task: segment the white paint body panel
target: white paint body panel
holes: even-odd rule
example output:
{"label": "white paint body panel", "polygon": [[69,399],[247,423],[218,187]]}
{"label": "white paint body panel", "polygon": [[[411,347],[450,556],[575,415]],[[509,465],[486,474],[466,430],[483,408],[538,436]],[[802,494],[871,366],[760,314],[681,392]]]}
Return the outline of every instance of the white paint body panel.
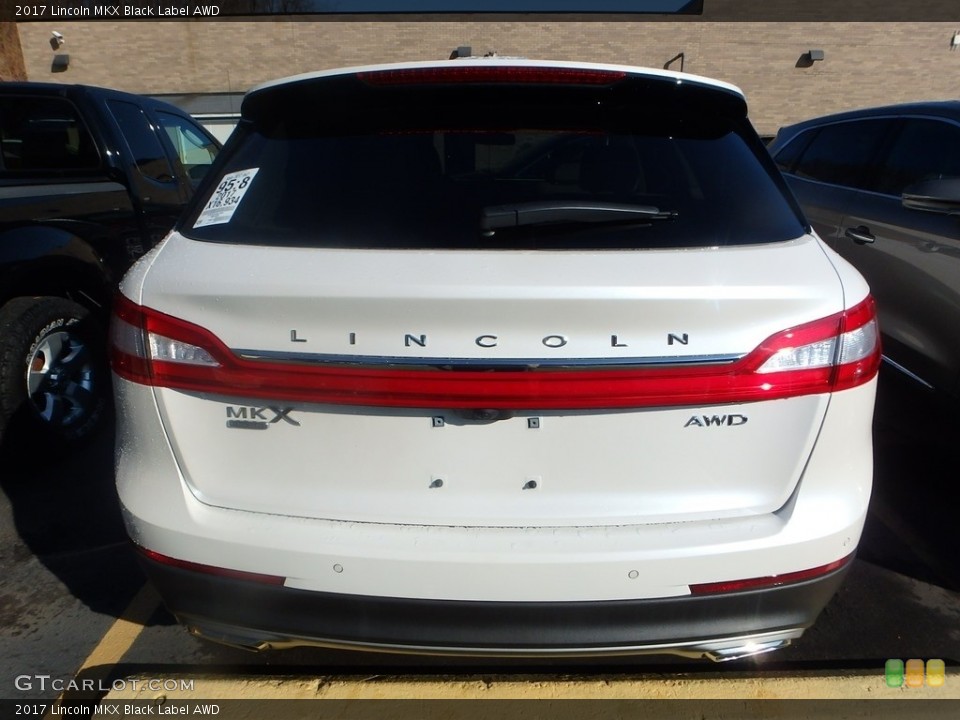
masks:
{"label": "white paint body panel", "polygon": [[[809,236],[785,243],[720,248],[586,252],[572,251],[476,251],[356,250],[239,246],[192,241],[174,233],[156,257],[142,296],[143,305],[203,325],[232,349],[378,357],[507,359],[640,358],[743,355],[775,332],[843,310],[843,288],[821,242]],[[545,347],[544,336],[561,335],[569,340],[563,348]],[[479,335],[496,335],[498,346],[483,349],[475,343]],[[690,335],[689,344],[667,344],[670,333]],[[405,340],[405,335],[426,336],[426,348]],[[291,329],[306,343],[291,343]],[[612,334],[626,347],[612,347]],[[863,283],[851,291],[867,295]],[[141,303],[139,287],[131,299]],[[350,345],[350,333],[356,333],[356,344]]]}
{"label": "white paint body panel", "polygon": [[[588,526],[745,517],[774,511],[788,501],[813,447],[828,404],[826,395],[735,405],[606,412],[530,412],[489,424],[463,421],[455,411],[396,411],[315,406],[158,389],[156,402],[186,484],[198,499],[212,506],[319,519],[402,524],[486,526]],[[140,300],[146,306],[202,325],[238,352],[430,359],[486,360],[535,359],[593,360],[743,356],[775,332],[841,311],[844,301],[836,273],[816,238],[750,247],[673,251],[587,252],[456,252],[289,249],[200,243],[174,234],[154,258]],[[229,427],[227,420],[242,412],[273,418],[269,406],[283,407],[299,426],[282,421],[254,431]],[[480,335],[499,338],[496,348],[480,347],[475,340]],[[781,265],[792,270],[777,286],[769,282]],[[544,336],[566,338],[564,348],[545,347]],[[725,423],[704,428],[689,422],[693,416]],[[540,417],[540,429],[528,429],[527,417]],[[687,345],[669,342],[670,335],[687,337]],[[436,416],[444,417],[445,428],[432,426]]]}
{"label": "white paint body panel", "polygon": [[[689,584],[786,573],[823,565],[853,552],[861,532],[870,494],[872,466],[870,427],[861,420],[872,413],[876,382],[834,395],[820,436],[793,497],[776,512],[718,521],[582,527],[471,528],[328,521],[223,509],[204,504],[191,492],[174,458],[149,388],[117,379],[117,401],[129,427],[137,427],[137,433],[119,433],[117,452],[118,490],[132,540],[163,554],[210,565],[285,577],[289,586],[339,593],[392,597],[504,601],[563,601],[663,597],[686,594]],[[639,570],[636,580],[629,577],[630,570]],[[263,481],[275,487],[275,477]]]}
{"label": "white paint body panel", "polygon": [[[876,381],[841,393],[721,408],[682,408],[544,416],[540,431],[527,429],[522,416],[489,425],[430,427],[429,414],[308,407],[295,413],[304,425],[226,437],[224,404],[244,399],[207,398],[116,380],[121,424],[118,446],[118,488],[132,538],[159,553],[204,564],[282,576],[289,587],[348,594],[458,600],[523,601],[612,600],[686,595],[690,584],[785,573],[820,566],[853,552],[864,523],[872,475],[871,418]],[[398,316],[429,326],[453,324],[458,312],[442,302],[416,302],[417,293],[479,299],[481,283],[491,283],[491,296],[515,293],[544,302],[580,295],[580,312],[557,315],[573,337],[601,315],[584,302],[588,282],[598,283],[599,303],[630,331],[658,321],[659,313],[629,312],[630,306],[672,297],[689,312],[679,313],[693,337],[705,337],[699,352],[742,354],[779,329],[836,312],[859,302],[867,290],[859,276],[812,237],[770,247],[661,253],[549,254],[500,253],[482,263],[454,254],[412,253],[400,276],[395,274],[400,257],[354,265],[357,278],[345,277],[347,251],[320,251],[312,263],[304,254],[246,247],[221,252],[215,273],[209,266],[215,248],[175,236],[127,276],[122,289],[127,296],[168,313],[200,320],[231,345],[282,350],[292,321],[312,332],[338,313],[304,310],[302,293],[324,291],[360,319],[355,281],[362,278],[383,309],[413,299],[416,321],[408,308]],[[685,446],[683,422],[689,415],[741,412],[752,418],[745,427],[687,428],[692,439]],[[399,354],[389,328],[373,324],[374,352]],[[490,316],[525,328],[547,316],[529,311]],[[571,288],[557,284],[554,273],[573,267],[580,269]],[[793,268],[783,286],[769,283],[774,267]],[[520,488],[529,475],[540,477],[543,487],[531,492]],[[703,278],[716,276],[715,297],[704,297]],[[481,349],[461,340],[456,355],[478,355]],[[682,269],[687,285],[669,283],[669,268]],[[450,479],[440,491],[427,487],[434,473]],[[521,276],[536,258],[538,273]]]}
{"label": "white paint body panel", "polygon": [[[540,429],[529,429],[526,414],[488,424],[460,423],[448,410],[441,415],[452,420],[440,429],[432,426],[430,412],[398,413],[285,404],[300,427],[281,422],[262,430],[226,429],[227,408],[248,406],[241,397],[234,401],[162,390],[158,398],[165,425],[173,428],[172,445],[190,490],[209,505],[295,516],[382,523],[487,526],[586,526],[736,517],[774,511],[789,498],[814,443],[827,402],[825,396],[743,405],[621,412],[538,415]],[[692,416],[750,418],[743,426],[684,427]]]}

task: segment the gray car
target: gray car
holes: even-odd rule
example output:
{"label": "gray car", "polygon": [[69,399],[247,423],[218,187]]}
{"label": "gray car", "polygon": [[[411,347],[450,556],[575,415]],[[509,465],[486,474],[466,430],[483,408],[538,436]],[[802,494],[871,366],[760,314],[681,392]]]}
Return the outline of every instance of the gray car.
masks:
{"label": "gray car", "polygon": [[921,383],[953,399],[960,399],[960,101],[923,103],[866,109],[814,119],[781,129],[769,148],[816,232],[865,276],[878,305],[886,361]]}

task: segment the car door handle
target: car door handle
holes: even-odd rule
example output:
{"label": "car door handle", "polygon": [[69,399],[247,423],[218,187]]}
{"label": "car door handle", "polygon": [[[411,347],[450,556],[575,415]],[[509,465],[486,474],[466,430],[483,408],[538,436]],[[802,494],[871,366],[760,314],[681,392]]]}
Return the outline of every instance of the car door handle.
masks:
{"label": "car door handle", "polygon": [[844,232],[845,236],[858,244],[871,244],[875,242],[876,238],[870,231],[868,227],[862,225],[855,228],[849,228]]}

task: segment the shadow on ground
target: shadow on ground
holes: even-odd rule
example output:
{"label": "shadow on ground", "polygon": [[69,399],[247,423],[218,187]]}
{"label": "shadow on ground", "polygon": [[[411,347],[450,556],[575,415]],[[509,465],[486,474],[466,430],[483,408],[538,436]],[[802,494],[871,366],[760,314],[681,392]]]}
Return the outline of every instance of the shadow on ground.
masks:
{"label": "shadow on ground", "polygon": [[36,558],[79,600],[96,613],[118,616],[143,581],[123,525],[113,479],[113,424],[108,422],[88,443],[68,453],[43,453],[15,443],[16,434],[7,434],[0,449],[0,488],[8,500],[13,520],[13,532],[4,527],[3,571],[10,577],[16,570],[15,565]]}
{"label": "shadow on ground", "polygon": [[875,473],[870,515],[860,545],[859,558],[920,580],[960,592],[960,554],[956,550],[956,531],[960,516],[960,407],[943,403],[912,382],[885,366],[881,374],[874,425]]}

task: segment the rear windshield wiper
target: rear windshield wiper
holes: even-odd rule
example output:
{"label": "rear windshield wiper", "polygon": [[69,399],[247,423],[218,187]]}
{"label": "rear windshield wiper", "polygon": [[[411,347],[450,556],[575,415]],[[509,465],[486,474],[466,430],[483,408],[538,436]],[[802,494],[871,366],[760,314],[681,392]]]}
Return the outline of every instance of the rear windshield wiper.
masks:
{"label": "rear windshield wiper", "polygon": [[671,220],[678,216],[677,212],[661,210],[657,207],[651,206],[604,202],[568,201],[542,201],[484,207],[481,214],[480,229],[491,235],[495,229],[540,225],[576,223],[601,223],[605,224],[622,223],[648,223],[652,221]]}

